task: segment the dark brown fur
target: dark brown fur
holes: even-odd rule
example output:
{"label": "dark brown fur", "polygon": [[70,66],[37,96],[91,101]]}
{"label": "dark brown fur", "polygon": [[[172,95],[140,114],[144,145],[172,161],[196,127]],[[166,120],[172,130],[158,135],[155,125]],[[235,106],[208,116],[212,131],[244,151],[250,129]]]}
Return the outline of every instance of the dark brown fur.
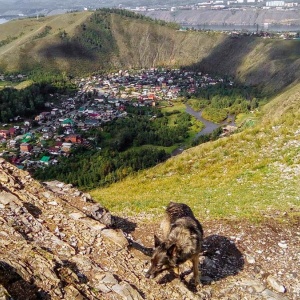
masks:
{"label": "dark brown fur", "polygon": [[193,268],[195,284],[199,284],[199,270],[198,266],[199,262],[199,256],[201,251],[203,238],[203,232],[202,227],[198,220],[195,217],[190,207],[182,203],[175,203],[171,202],[166,209],[166,214],[161,226],[163,233],[163,241],[160,241],[155,235],[155,249],[151,261],[151,265],[146,275],[147,278],[153,278],[163,271],[173,269],[175,273],[179,273],[178,266],[188,260],[191,260],[193,264]]}

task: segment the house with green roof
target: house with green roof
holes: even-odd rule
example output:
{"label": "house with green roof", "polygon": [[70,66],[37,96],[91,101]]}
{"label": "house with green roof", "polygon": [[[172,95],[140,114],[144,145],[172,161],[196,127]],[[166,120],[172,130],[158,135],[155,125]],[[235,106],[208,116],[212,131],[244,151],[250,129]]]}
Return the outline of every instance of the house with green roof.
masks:
{"label": "house with green roof", "polygon": [[22,141],[20,142],[24,143],[27,143],[33,139],[33,134],[31,133],[27,133],[22,137]]}
{"label": "house with green roof", "polygon": [[73,120],[69,118],[68,118],[64,120],[63,120],[61,125],[64,127],[69,127],[67,126],[73,127],[75,124],[74,120]]}
{"label": "house with green roof", "polygon": [[78,110],[79,113],[84,113],[85,109],[84,107],[80,107]]}
{"label": "house with green roof", "polygon": [[47,165],[49,165],[50,161],[50,156],[43,156],[40,160],[41,163]]}

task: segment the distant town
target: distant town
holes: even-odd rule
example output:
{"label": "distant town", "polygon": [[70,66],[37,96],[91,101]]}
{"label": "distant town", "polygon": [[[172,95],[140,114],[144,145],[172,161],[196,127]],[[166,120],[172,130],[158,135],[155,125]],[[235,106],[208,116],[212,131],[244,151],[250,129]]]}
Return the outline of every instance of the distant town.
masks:
{"label": "distant town", "polygon": [[[120,3],[113,0],[109,2],[103,1],[100,3],[97,1],[91,0],[89,1],[76,2],[76,4],[70,1],[64,1],[64,3],[56,1],[49,3],[44,2],[40,3],[30,2],[26,3],[12,2],[6,5],[0,6],[0,24],[12,19],[47,16],[66,13],[72,11],[80,11],[95,10],[104,7],[119,8],[134,11],[140,13],[160,11],[167,11],[175,13],[179,11],[216,10],[232,10],[233,12],[239,10],[256,9],[282,11],[296,11],[300,10],[300,6],[299,1],[291,0],[271,0],[273,1],[264,0],[199,0],[193,4],[182,4],[181,2],[171,1],[166,1],[162,3],[142,1],[124,1]],[[5,2],[7,0],[1,0]]]}
{"label": "distant town", "polygon": [[[83,138],[82,133],[94,128],[101,130],[102,125],[115,119],[126,117],[128,107],[133,106],[137,107],[150,106],[154,107],[173,106],[172,101],[176,100],[182,91],[188,94],[193,94],[197,88],[224,82],[222,78],[213,78],[208,75],[199,72],[183,71],[176,69],[166,70],[151,69],[134,72],[121,71],[109,74],[77,79],[75,81],[78,87],[78,92],[73,96],[50,95],[54,100],[45,103],[45,110],[30,119],[23,119],[19,116],[15,116],[9,123],[0,124],[0,155],[6,157],[20,169],[32,169],[49,165],[58,164],[60,156],[68,157],[76,145],[81,145],[88,149],[98,149],[94,142],[92,136]],[[25,80],[26,76],[20,74],[9,80]],[[7,80],[3,74],[0,79]],[[156,116],[149,116],[149,121]],[[227,84],[233,85],[233,81]]]}
{"label": "distant town", "polygon": [[297,1],[287,1],[275,0],[271,1],[261,0],[212,0],[210,1],[199,1],[198,3],[185,5],[181,5],[169,7],[149,7],[145,6],[133,8],[131,7],[126,7],[126,9],[134,10],[138,11],[161,10],[169,10],[173,11],[182,10],[194,10],[206,8],[211,9],[239,9],[253,7],[265,9],[270,9],[274,8],[282,10],[285,9],[299,9],[300,5]]}

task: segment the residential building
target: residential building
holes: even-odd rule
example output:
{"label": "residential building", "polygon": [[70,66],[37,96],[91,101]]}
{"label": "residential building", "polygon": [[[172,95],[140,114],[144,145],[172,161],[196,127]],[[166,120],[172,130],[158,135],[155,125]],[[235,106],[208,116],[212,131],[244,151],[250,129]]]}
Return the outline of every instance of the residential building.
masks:
{"label": "residential building", "polygon": [[31,144],[27,143],[21,143],[20,146],[20,150],[21,152],[30,153],[32,149],[33,148]]}

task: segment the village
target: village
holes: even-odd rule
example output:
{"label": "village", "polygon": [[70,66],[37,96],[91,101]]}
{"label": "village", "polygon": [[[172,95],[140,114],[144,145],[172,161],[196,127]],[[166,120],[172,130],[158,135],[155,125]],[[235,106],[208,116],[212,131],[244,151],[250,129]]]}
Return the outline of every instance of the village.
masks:
{"label": "village", "polygon": [[[53,100],[45,103],[45,109],[31,119],[23,119],[19,116],[15,116],[11,122],[6,124],[0,124],[0,154],[21,169],[33,169],[58,164],[60,156],[69,157],[76,146],[81,145],[87,149],[95,149],[102,151],[94,142],[92,136],[83,138],[82,133],[87,132],[93,128],[99,130],[106,123],[118,118],[123,118],[127,116],[127,111],[129,106],[138,107],[150,106],[155,107],[172,106],[173,102],[183,95],[193,94],[199,88],[223,82],[223,78],[214,78],[200,72],[184,71],[177,69],[153,69],[148,70],[122,71],[105,75],[97,75],[86,78],[74,79],[79,91],[74,95],[50,95]],[[155,116],[149,116],[149,120]]]}

